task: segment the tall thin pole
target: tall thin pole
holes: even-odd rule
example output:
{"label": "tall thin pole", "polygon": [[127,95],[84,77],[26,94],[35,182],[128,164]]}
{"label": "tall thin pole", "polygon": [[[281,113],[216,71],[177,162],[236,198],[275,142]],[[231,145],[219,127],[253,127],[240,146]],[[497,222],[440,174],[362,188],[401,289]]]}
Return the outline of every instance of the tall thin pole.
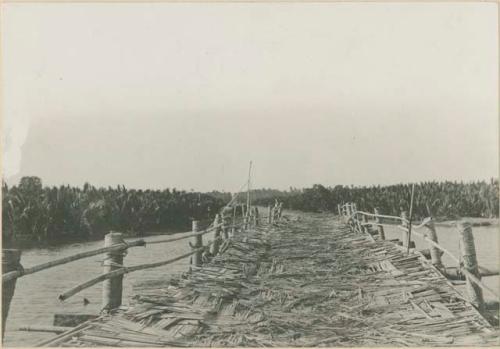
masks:
{"label": "tall thin pole", "polygon": [[410,204],[409,225],[408,228],[408,238],[407,253],[409,253],[411,238],[412,223],[413,213],[413,209],[414,193],[415,185],[413,182],[412,186]]}
{"label": "tall thin pole", "polygon": [[250,199],[251,181],[251,175],[252,161],[250,161],[249,166],[248,178],[247,187],[247,209],[246,216],[249,217],[250,211]]}

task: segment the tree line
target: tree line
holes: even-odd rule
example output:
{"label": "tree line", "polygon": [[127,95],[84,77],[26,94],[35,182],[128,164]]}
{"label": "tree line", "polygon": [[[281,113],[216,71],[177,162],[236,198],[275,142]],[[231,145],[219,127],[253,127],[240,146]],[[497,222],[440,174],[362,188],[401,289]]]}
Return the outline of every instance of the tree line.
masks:
{"label": "tree line", "polygon": [[155,190],[142,190],[128,189],[123,186],[98,188],[87,183],[81,188],[67,185],[56,187],[44,187],[39,177],[23,177],[18,184],[10,187],[3,183],[2,188],[2,230],[3,242],[8,244],[18,237],[26,237],[39,241],[45,241],[65,239],[73,240],[93,237],[98,238],[112,230],[139,235],[153,231],[163,231],[169,229],[189,229],[191,220],[212,219],[232,196],[226,193],[212,194],[181,191],[175,189]]}
{"label": "tree line", "polygon": [[[87,184],[82,187],[60,186],[44,187],[39,177],[23,177],[18,184],[10,187],[2,183],[2,222],[3,242],[8,245],[19,237],[27,237],[35,241],[74,240],[90,238],[99,238],[111,230],[119,231],[136,235],[142,235],[147,232],[177,229],[189,229],[191,220],[211,220],[224,205],[231,200],[231,193],[214,191],[208,193],[188,192],[174,189],[156,190],[144,190],[128,189],[123,186],[100,188]],[[402,210],[409,211],[411,184],[401,184],[386,186],[352,187],[339,185],[330,188],[317,184],[309,188],[301,189],[291,188],[286,191],[271,189],[257,189],[250,192],[253,205],[273,205],[276,199],[283,202],[283,208],[314,212],[337,212],[337,205],[356,201],[358,209],[371,211],[377,206],[382,214],[399,215]],[[477,181],[468,183],[447,181],[418,183],[415,187],[414,218],[421,218],[431,215],[436,217],[452,219],[462,217],[499,217],[499,181],[492,178],[489,182]],[[238,204],[246,204],[246,194],[237,199]]]}
{"label": "tree line", "polygon": [[[277,193],[273,190],[271,196],[256,192],[254,198],[256,204],[265,205],[273,204],[276,198],[283,202],[284,208],[314,212],[337,212],[337,205],[355,201],[359,210],[364,210],[372,212],[374,207],[379,208],[380,212],[389,215],[399,215],[404,210],[409,211],[411,191],[412,184],[400,184],[385,186],[373,186],[353,187],[338,185],[334,187],[327,187],[317,184],[310,188],[298,189],[290,188],[290,190]],[[415,219],[430,216],[451,219],[462,217],[498,217],[499,211],[499,183],[497,178],[489,181],[460,182],[446,181],[439,182],[433,181],[415,183],[415,190],[413,211]]]}

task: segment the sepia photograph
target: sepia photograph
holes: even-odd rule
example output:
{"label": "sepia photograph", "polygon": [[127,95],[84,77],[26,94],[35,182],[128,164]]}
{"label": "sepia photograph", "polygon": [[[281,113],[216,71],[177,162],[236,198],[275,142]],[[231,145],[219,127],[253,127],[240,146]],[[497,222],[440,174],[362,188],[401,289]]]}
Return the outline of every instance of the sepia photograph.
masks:
{"label": "sepia photograph", "polygon": [[64,1],[6,0],[0,4],[2,231],[2,347],[282,347],[500,347],[499,309],[500,293],[499,157],[499,2],[323,1]]}

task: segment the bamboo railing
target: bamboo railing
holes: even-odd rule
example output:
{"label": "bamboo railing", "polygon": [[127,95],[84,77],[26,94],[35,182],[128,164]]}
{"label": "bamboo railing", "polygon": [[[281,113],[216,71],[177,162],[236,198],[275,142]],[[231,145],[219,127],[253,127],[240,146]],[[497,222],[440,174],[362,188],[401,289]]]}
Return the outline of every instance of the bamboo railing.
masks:
{"label": "bamboo railing", "polygon": [[[242,232],[251,227],[257,227],[263,220],[269,224],[275,224],[282,218],[282,204],[277,201],[273,207],[268,206],[268,217],[259,217],[259,212],[257,207],[242,206],[242,217],[238,219],[236,213],[238,206],[234,204],[240,192],[231,199],[231,200],[215,217],[214,221],[205,229],[198,231],[198,221],[192,221],[192,230],[179,236],[146,242],[142,239],[125,242],[121,233],[111,232],[105,236],[105,247],[83,252],[37,265],[27,268],[23,268],[20,262],[20,250],[3,250],[2,259],[3,268],[2,281],[3,286],[2,303],[2,341],[4,336],[9,307],[13,296],[17,279],[35,273],[79,260],[106,253],[107,258],[103,264],[104,272],[100,275],[73,287],[59,294],[58,299],[63,301],[80,292],[99,283],[103,283],[102,310],[113,310],[122,304],[123,275],[133,272],[167,265],[192,256],[192,265],[198,268],[202,265],[208,251],[210,255],[214,256],[221,252],[220,244],[230,239],[237,233],[238,229]],[[129,248],[159,244],[168,243],[193,238],[193,243],[189,242],[191,251],[178,256],[157,262],[131,266],[123,266],[123,259],[126,252]],[[214,239],[206,244],[203,244],[203,236],[214,231]],[[35,331],[38,327],[28,326],[30,331]],[[227,211],[232,208],[232,214],[228,216]],[[50,327],[42,327],[46,332]]]}
{"label": "bamboo railing", "polygon": [[[348,203],[338,206],[339,215],[357,231],[362,232],[366,232],[364,227],[376,226],[378,230],[379,239],[385,240],[385,235],[382,227],[394,227],[394,224],[384,224],[380,222],[381,218],[402,223],[396,226],[403,233],[401,246],[408,251],[411,245],[410,236],[416,236],[427,242],[430,248],[430,255],[432,264],[447,278],[450,276],[443,265],[441,259],[441,255],[438,251],[447,254],[451,259],[457,263],[458,269],[466,278],[467,289],[470,301],[479,309],[483,308],[484,302],[481,290],[484,290],[490,294],[498,301],[500,301],[500,295],[481,281],[481,276],[488,276],[499,275],[498,271],[492,271],[478,265],[472,231],[471,224],[463,220],[457,224],[458,231],[460,236],[461,257],[460,259],[443,246],[439,244],[433,220],[429,217],[423,220],[421,224],[413,227],[408,226],[410,222],[404,213],[401,217],[378,214],[378,209],[375,213],[371,213],[357,210],[356,203]],[[424,233],[417,231],[422,228],[426,228],[428,232]],[[367,217],[372,217],[375,222],[369,222]]]}

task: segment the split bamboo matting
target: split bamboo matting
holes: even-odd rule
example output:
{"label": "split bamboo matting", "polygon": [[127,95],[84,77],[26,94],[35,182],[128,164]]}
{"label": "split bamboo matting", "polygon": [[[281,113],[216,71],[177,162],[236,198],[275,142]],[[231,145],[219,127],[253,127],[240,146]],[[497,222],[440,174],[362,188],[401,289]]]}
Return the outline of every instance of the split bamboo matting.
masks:
{"label": "split bamboo matting", "polygon": [[275,226],[264,225],[236,235],[223,244],[222,253],[200,268],[174,278],[162,280],[138,287],[130,306],[88,322],[45,343],[44,346],[131,346],[135,347],[188,346],[214,346],[219,347],[252,346],[302,346],[418,346],[499,345],[499,332],[484,319],[452,286],[444,277],[418,254],[407,253],[390,242],[374,240],[367,234],[354,233],[343,223],[327,215],[305,215],[286,218]]}

